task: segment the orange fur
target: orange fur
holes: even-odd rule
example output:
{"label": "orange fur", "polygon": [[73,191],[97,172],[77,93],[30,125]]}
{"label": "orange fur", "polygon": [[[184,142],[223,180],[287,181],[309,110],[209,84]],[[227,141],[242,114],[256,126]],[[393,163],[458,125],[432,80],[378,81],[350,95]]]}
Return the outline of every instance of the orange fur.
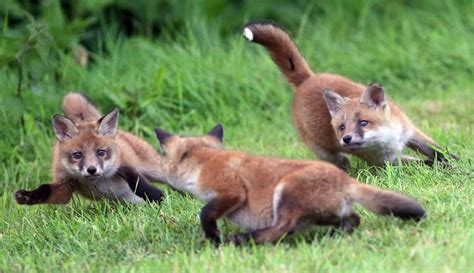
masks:
{"label": "orange fur", "polygon": [[114,201],[126,201],[136,203],[141,202],[146,197],[154,201],[159,201],[163,194],[157,189],[148,184],[147,180],[162,180],[161,159],[152,147],[143,140],[127,132],[117,130],[118,117],[119,113],[115,110],[101,118],[97,109],[82,95],[75,93],[70,93],[64,97],[63,108],[66,116],[55,115],[53,120],[57,141],[53,148],[53,158],[52,163],[53,183],[42,185],[34,191],[19,190],[15,196],[19,204],[37,204],[42,203],[57,204],[68,203],[74,191],[89,199],[108,199]]}
{"label": "orange fur", "polygon": [[225,217],[244,228],[250,233],[233,237],[233,242],[239,244],[251,237],[258,243],[275,241],[283,236],[309,224],[331,225],[350,231],[359,224],[359,218],[352,208],[353,201],[360,203],[373,212],[384,215],[392,214],[401,218],[421,219],[425,214],[423,208],[414,200],[397,193],[385,191],[361,184],[333,165],[325,162],[294,160],[255,156],[236,151],[223,150],[221,142],[213,135],[183,138],[167,133],[160,129],[156,129],[157,135],[164,153],[163,160],[163,170],[167,177],[167,182],[174,188],[191,193],[207,203],[201,211],[201,221],[206,237],[219,245],[220,239],[216,224],[217,219]]}
{"label": "orange fur", "polygon": [[[294,87],[295,93],[293,100],[293,119],[295,127],[308,147],[321,159],[331,162],[345,169],[349,168],[349,163],[343,153],[355,155],[364,159],[374,165],[382,165],[386,162],[396,163],[399,157],[404,161],[420,160],[403,155],[402,149],[406,146],[421,152],[430,158],[425,163],[431,164],[434,159],[445,159],[443,154],[437,152],[433,147],[439,148],[438,144],[415,127],[409,119],[396,104],[386,99],[383,88],[377,84],[367,86],[362,84],[356,83],[342,76],[328,73],[314,74],[306,63],[296,46],[287,33],[280,28],[271,24],[259,23],[249,23],[244,28],[244,36],[250,41],[263,45],[269,52],[272,58],[285,76]],[[360,121],[367,121],[369,126],[362,128],[358,125]],[[365,139],[363,132],[371,132],[371,139]],[[353,143],[348,145],[343,140],[344,136],[348,142],[351,138]],[[342,124],[346,130],[338,130]]]}

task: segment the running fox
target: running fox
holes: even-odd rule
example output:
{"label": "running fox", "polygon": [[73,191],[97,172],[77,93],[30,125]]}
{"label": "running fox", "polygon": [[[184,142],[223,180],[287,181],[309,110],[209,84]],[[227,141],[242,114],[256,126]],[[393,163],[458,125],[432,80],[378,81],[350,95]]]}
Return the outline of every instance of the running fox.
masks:
{"label": "running fox", "polygon": [[309,225],[331,225],[350,233],[360,222],[359,216],[353,211],[353,203],[357,202],[373,212],[382,215],[391,215],[404,219],[418,220],[425,217],[425,211],[415,200],[395,192],[386,191],[360,183],[332,164],[324,162],[280,159],[276,158],[252,156],[242,152],[232,151],[222,149],[223,129],[221,125],[217,125],[206,136],[182,138],[158,128],[155,130],[163,154],[162,161],[167,183],[173,188],[191,193],[207,203],[200,212],[201,225],[207,238],[217,245],[221,242],[216,220],[224,216],[249,232],[233,236],[230,242],[238,245],[252,239],[257,243],[273,242],[287,234]]}
{"label": "running fox", "polygon": [[33,191],[20,190],[15,193],[16,203],[29,205],[38,204],[61,204],[68,203],[74,191],[89,199],[104,199],[134,203],[139,203],[145,200],[160,202],[164,194],[158,189],[149,184],[148,180],[163,180],[161,169],[161,159],[154,149],[143,140],[129,133],[117,130],[119,114],[119,110],[115,109],[101,118],[97,109],[82,95],[75,93],[69,93],[63,99],[63,110],[67,116],[57,115],[53,116],[53,125],[57,140],[53,150],[52,170],[54,183],[41,185]]}
{"label": "running fox", "polygon": [[341,76],[327,73],[314,74],[307,64],[294,43],[286,32],[277,26],[266,23],[249,23],[243,27],[243,35],[247,40],[263,45],[269,52],[271,56],[289,82],[294,86],[295,92],[293,103],[293,118],[295,126],[305,143],[320,159],[333,163],[346,170],[350,168],[348,159],[343,153],[356,155],[374,165],[380,166],[388,162],[393,164],[398,162],[399,156],[402,162],[417,161],[422,160],[402,154],[402,150],[405,146],[420,152],[430,158],[423,162],[430,165],[437,159],[442,161],[446,159],[438,144],[413,125],[409,119],[396,104],[387,100],[383,86],[376,83],[366,86],[352,81]]}

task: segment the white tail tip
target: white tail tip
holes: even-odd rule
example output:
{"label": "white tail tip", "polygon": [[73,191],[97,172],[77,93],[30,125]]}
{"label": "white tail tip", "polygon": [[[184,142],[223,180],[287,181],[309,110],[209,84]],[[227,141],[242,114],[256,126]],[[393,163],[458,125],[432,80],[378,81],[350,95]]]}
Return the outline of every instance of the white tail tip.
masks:
{"label": "white tail tip", "polygon": [[248,28],[245,28],[243,31],[243,35],[248,41],[252,41],[253,39],[253,35],[252,31]]}

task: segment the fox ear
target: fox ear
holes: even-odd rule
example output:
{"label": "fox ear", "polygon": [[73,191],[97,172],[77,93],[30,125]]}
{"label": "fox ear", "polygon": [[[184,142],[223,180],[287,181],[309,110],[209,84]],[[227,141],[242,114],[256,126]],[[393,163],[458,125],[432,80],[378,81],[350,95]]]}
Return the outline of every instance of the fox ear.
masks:
{"label": "fox ear", "polygon": [[99,135],[108,136],[114,137],[115,136],[117,132],[119,114],[119,110],[120,109],[116,108],[115,109],[106,115],[99,119],[98,123],[100,123],[98,127],[97,132]]}
{"label": "fox ear", "polygon": [[54,115],[53,120],[53,127],[55,131],[56,137],[58,141],[62,141],[66,138],[71,138],[75,136],[79,133],[79,131],[73,122],[68,118],[64,116],[60,115]]}
{"label": "fox ear", "polygon": [[208,135],[216,137],[221,142],[223,142],[223,138],[224,134],[223,127],[221,124],[218,124],[214,126],[214,128],[209,131]]}
{"label": "fox ear", "polygon": [[387,102],[386,103],[386,98],[384,93],[384,89],[383,85],[376,83],[372,83],[370,84],[369,84],[367,89],[363,94],[362,98],[361,99],[361,103],[362,103],[370,107],[380,107],[382,108],[386,106]]}
{"label": "fox ear", "polygon": [[333,117],[337,115],[337,114],[347,102],[347,99],[341,96],[335,92],[331,90],[328,89],[324,91],[324,98],[329,111],[332,118]]}
{"label": "fox ear", "polygon": [[155,128],[154,130],[157,137],[159,141],[160,145],[163,145],[166,140],[167,139],[172,136],[173,136],[172,134],[160,128]]}

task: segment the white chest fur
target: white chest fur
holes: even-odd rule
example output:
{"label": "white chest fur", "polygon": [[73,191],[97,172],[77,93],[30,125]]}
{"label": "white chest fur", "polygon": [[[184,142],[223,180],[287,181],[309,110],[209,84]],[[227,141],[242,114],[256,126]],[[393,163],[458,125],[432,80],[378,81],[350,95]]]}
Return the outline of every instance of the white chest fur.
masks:
{"label": "white chest fur", "polygon": [[383,165],[385,161],[391,162],[395,162],[399,156],[401,156],[403,149],[413,133],[412,131],[406,128],[401,124],[395,124],[391,126],[382,127],[376,130],[366,132],[363,138],[372,143],[370,147],[361,151],[364,155],[363,157],[375,164],[379,165]]}
{"label": "white chest fur", "polygon": [[166,178],[170,186],[178,190],[189,193],[204,201],[210,201],[215,195],[215,193],[211,191],[205,190],[198,184],[199,180],[200,170],[194,170],[189,172],[182,174],[174,176],[170,176]]}

